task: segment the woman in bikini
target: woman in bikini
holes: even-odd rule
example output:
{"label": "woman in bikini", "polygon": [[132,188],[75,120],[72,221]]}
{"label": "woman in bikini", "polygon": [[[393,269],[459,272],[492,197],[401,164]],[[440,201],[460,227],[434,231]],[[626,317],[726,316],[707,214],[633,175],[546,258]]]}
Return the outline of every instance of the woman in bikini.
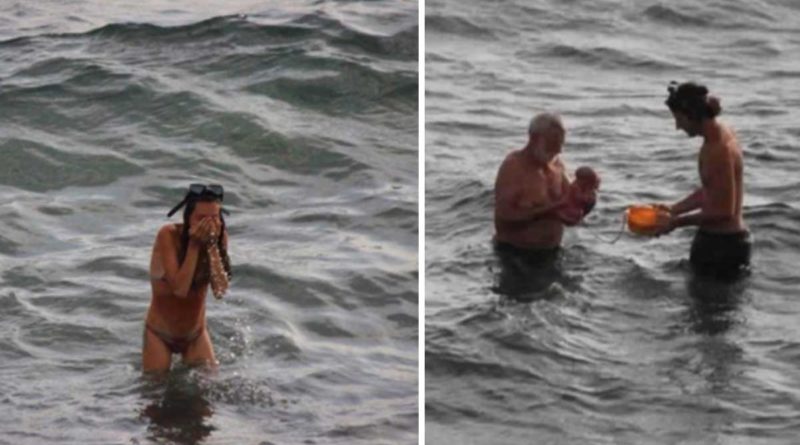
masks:
{"label": "woman in bikini", "polygon": [[145,324],[143,348],[143,371],[165,371],[170,369],[172,354],[181,354],[185,364],[216,366],[216,361],[205,319],[205,298],[210,283],[218,299],[225,292],[231,269],[227,252],[228,238],[223,215],[226,211],[222,208],[223,188],[217,185],[192,184],[184,200],[169,212],[170,217],[184,205],[183,224],[167,224],[160,229],[153,247],[150,268],[152,297]]}

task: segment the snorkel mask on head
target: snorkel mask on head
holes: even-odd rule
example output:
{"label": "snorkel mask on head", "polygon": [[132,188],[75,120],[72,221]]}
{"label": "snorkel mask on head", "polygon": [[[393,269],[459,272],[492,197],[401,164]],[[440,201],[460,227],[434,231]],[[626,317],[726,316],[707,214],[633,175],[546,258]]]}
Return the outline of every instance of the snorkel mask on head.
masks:
{"label": "snorkel mask on head", "polygon": [[671,95],[676,92],[679,84],[677,83],[679,82],[672,80],[674,81],[670,81],[670,82],[667,89],[670,94]]}
{"label": "snorkel mask on head", "polygon": [[[224,189],[222,185],[216,184],[211,184],[207,185],[196,183],[190,184],[189,189],[184,199],[171,209],[167,216],[168,218],[170,217],[184,206],[191,198],[196,197],[209,196],[217,199],[222,202],[224,195]],[[221,208],[221,212],[226,215],[230,214],[225,208]]]}

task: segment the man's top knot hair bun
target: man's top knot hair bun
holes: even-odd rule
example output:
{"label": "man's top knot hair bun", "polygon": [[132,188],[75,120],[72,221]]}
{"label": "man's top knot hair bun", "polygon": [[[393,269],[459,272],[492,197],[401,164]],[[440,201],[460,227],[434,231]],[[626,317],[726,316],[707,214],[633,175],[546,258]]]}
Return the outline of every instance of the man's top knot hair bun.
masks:
{"label": "man's top knot hair bun", "polygon": [[719,115],[722,111],[720,98],[714,95],[709,95],[707,99],[707,103],[711,116],[711,117],[715,117]]}
{"label": "man's top knot hair bun", "polygon": [[707,118],[714,118],[721,113],[720,99],[715,96],[708,96],[709,91],[706,86],[692,82],[687,82],[679,84],[673,80],[668,86],[669,96],[665,102],[672,112],[679,112],[686,115],[691,119],[697,121]]}

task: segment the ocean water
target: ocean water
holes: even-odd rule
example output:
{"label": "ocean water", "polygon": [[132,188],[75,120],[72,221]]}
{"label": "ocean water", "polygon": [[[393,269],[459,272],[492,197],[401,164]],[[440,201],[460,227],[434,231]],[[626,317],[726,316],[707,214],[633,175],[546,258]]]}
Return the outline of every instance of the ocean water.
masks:
{"label": "ocean water", "polygon": [[[95,0],[1,3],[0,8],[0,247],[0,444],[330,444],[417,443],[417,333],[418,9],[414,1],[141,1],[123,8]],[[227,298],[207,301],[208,328],[221,366],[215,376],[177,365],[166,379],[143,379],[139,368],[143,322],[151,294],[147,271],[154,236],[191,181],[224,184],[234,276]]]}
{"label": "ocean water", "polygon": [[[800,430],[800,340],[798,294],[800,252],[800,143],[800,5],[790,1],[725,1],[523,0],[481,1],[429,0],[426,6],[426,436],[429,444],[795,444]],[[627,204],[677,201],[699,184],[696,157],[701,141],[677,131],[664,103],[669,81],[697,80],[722,98],[722,119],[736,129],[745,155],[745,218],[755,238],[752,274],[737,283],[727,284],[692,277],[686,264],[693,229],[682,229],[654,240],[626,234],[612,245]],[[568,130],[563,157],[571,173],[580,165],[592,165],[603,178],[598,206],[582,225],[567,232],[556,269],[541,286],[525,288],[534,277],[510,278],[491,248],[494,177],[506,152],[524,146],[528,119],[544,109],[561,112]]]}

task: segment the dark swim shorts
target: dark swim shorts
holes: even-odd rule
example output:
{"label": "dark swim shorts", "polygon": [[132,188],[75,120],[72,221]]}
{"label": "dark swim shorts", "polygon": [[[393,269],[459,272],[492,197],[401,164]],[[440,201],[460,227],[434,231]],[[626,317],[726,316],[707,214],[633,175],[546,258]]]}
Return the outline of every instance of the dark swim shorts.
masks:
{"label": "dark swim shorts", "polygon": [[518,300],[526,300],[538,298],[537,294],[548,289],[552,283],[560,280],[562,276],[558,259],[562,250],[558,247],[547,249],[530,249],[520,248],[507,243],[494,241],[494,249],[500,261],[500,270],[498,276],[498,282],[495,288],[496,292]]}
{"label": "dark swim shorts", "polygon": [[734,278],[747,269],[750,263],[752,243],[749,231],[745,231],[734,233],[714,233],[701,230],[697,231],[691,247],[690,262],[693,268],[697,273],[724,278]]}
{"label": "dark swim shorts", "polygon": [[512,257],[522,261],[528,265],[542,265],[550,263],[556,260],[561,249],[558,247],[542,249],[535,249],[521,248],[505,242],[494,241],[494,248],[496,253],[503,259],[511,259]]}

